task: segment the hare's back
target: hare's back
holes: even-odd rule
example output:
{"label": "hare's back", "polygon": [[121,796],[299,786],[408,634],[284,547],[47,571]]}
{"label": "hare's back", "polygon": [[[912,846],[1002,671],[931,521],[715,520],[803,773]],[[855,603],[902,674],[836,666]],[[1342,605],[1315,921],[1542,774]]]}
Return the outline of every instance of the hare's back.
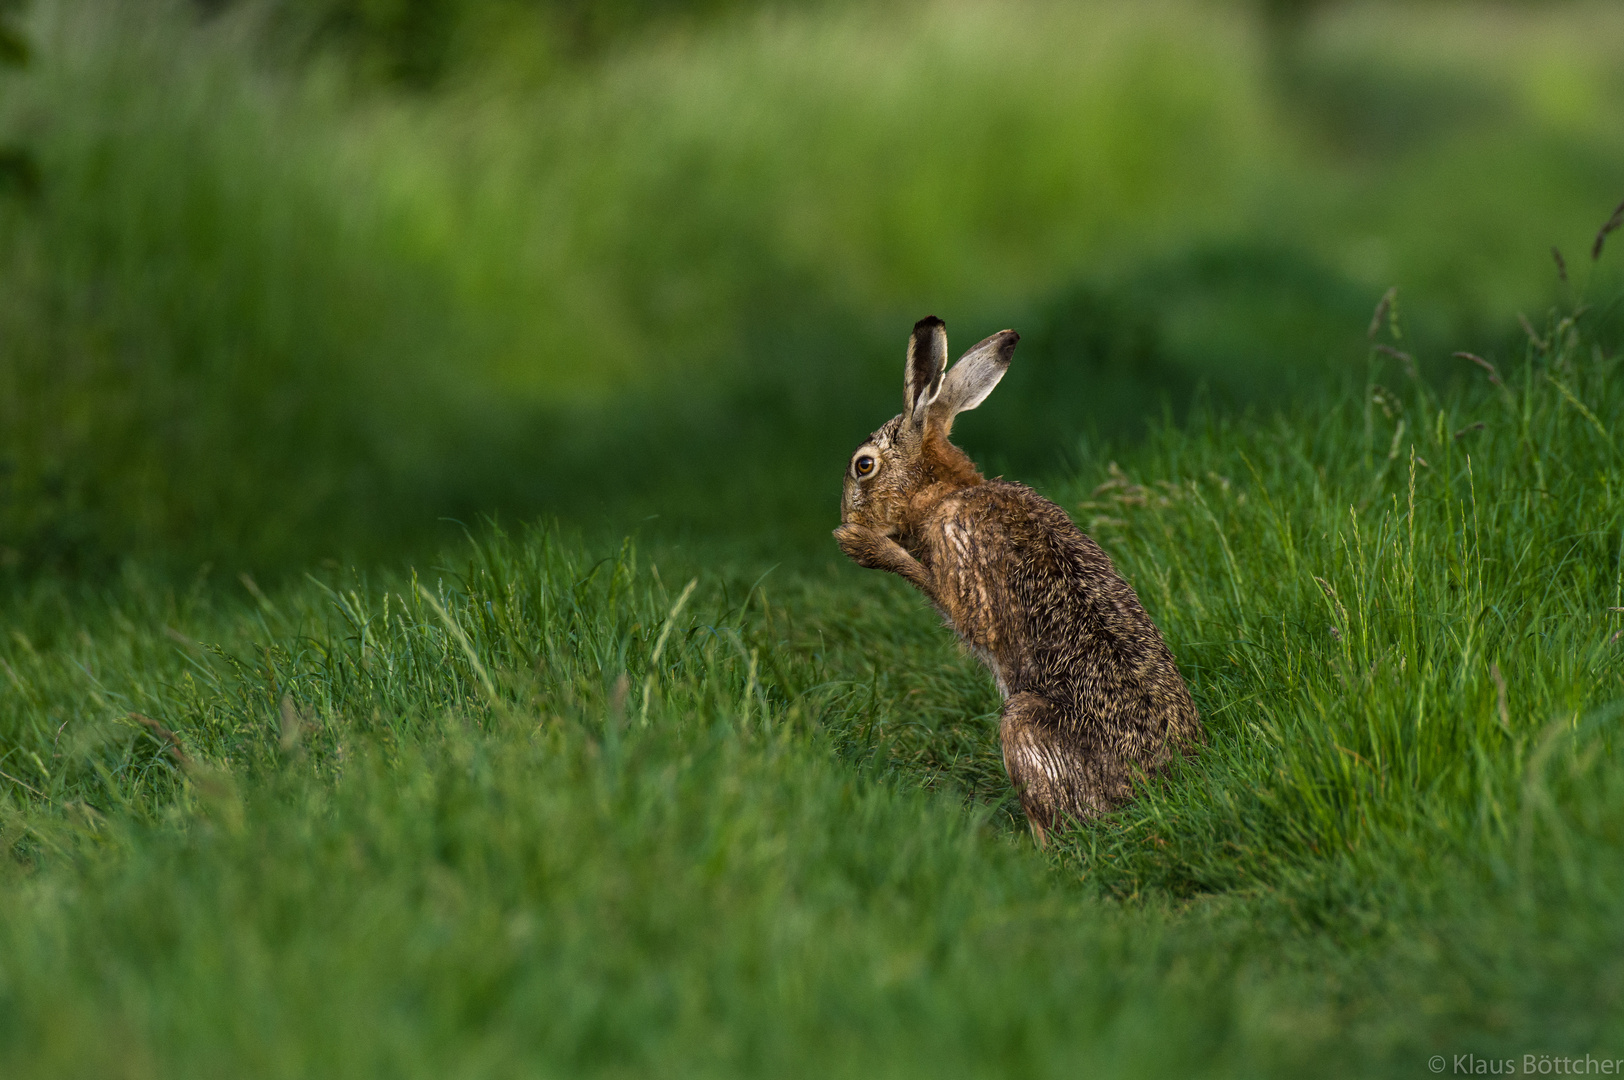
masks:
{"label": "hare's back", "polygon": [[943,523],[939,565],[944,577],[957,579],[957,591],[983,597],[984,616],[1031,640],[1054,646],[1084,638],[1092,646],[1130,654],[1146,649],[1159,653],[1165,647],[1133,589],[1116,570],[1108,555],[1055,504],[1024,485],[995,479],[960,494]]}
{"label": "hare's back", "polygon": [[1017,640],[1023,683],[1068,706],[1072,722],[1084,722],[1133,743],[1185,745],[1200,739],[1200,722],[1170,650],[1131,586],[1116,570],[1109,557],[1059,507],[1024,486],[1000,481],[986,502],[985,534],[1006,546],[1003,585],[992,590],[1005,596],[1004,610],[993,617]]}
{"label": "hare's back", "polygon": [[1057,505],[1023,484],[995,479],[958,494],[944,533],[951,539],[956,554],[975,553],[981,562],[1045,593],[1054,590],[1069,592],[1082,585],[1098,585],[1105,576],[1121,582],[1109,557]]}

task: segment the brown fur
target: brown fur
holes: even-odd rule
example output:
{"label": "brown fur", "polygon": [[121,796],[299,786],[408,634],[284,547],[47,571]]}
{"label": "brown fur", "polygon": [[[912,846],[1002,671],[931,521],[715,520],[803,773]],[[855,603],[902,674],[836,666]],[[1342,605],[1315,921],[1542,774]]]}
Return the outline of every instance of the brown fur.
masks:
{"label": "brown fur", "polygon": [[1002,374],[1019,336],[1008,330],[973,348],[943,380],[930,355],[945,356],[945,332],[939,320],[921,320],[910,343],[904,413],[883,426],[854,454],[846,478],[838,543],[857,564],[898,574],[921,590],[968,646],[991,669],[1005,698],[999,731],[1006,767],[1040,843],[1047,829],[1114,809],[1132,796],[1132,783],[1202,742],[1202,724],[1171,653],[1133,591],[1103,552],[1059,507],[1022,485],[998,479],[988,481],[948,438],[954,414],[977,405]]}

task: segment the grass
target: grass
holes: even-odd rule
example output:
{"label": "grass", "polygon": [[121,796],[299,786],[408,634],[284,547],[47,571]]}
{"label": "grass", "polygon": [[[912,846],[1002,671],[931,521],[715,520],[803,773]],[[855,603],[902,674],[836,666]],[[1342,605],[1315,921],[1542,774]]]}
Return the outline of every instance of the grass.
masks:
{"label": "grass", "polygon": [[0,894],[0,1061],[12,1075],[592,1074],[1072,1074],[1414,1073],[1431,1053],[1613,1055],[1624,1013],[1619,991],[1621,616],[1618,353],[1571,317],[1552,317],[1522,360],[1443,393],[1377,352],[1359,393],[1240,424],[1219,414],[1162,430],[1138,452],[1049,488],[1102,540],[1166,632],[1207,721],[1211,745],[1119,813],[1038,852],[1022,830],[997,757],[991,684],[900,584],[815,558],[763,571],[701,549],[596,551],[554,528],[482,533],[430,570],[330,572],[265,593],[257,584],[39,581],[11,597],[0,719],[8,858]]}
{"label": "grass", "polygon": [[0,564],[105,572],[125,556],[295,574],[313,558],[378,558],[455,538],[437,519],[546,512],[625,525],[652,514],[715,535],[736,532],[737,507],[789,501],[803,527],[824,509],[810,489],[872,421],[865,403],[894,380],[895,327],[935,310],[968,340],[1006,325],[1047,328],[1004,393],[1013,418],[976,449],[1048,469],[1081,429],[1134,438],[1167,391],[1179,416],[1202,384],[1228,402],[1276,402],[1360,360],[1359,321],[1390,283],[1404,283],[1416,340],[1483,351],[1558,292],[1547,253],[1553,241],[1577,264],[1624,161],[1615,10],[1580,6],[1518,10],[1334,7],[1310,23],[1284,69],[1249,13],[1205,3],[815,5],[732,15],[639,38],[537,86],[503,60],[448,72],[432,94],[355,89],[337,64],[282,62],[251,5],[200,22],[191,8],[124,0],[39,0],[26,24],[34,59],[0,84],[0,138],[27,148],[40,173],[38,198],[0,197],[0,549]]}
{"label": "grass", "polygon": [[[328,57],[291,64],[249,6],[201,21],[187,8],[111,0],[39,0],[25,24],[33,62],[0,83],[0,140],[38,165],[38,195],[0,194],[0,955],[0,1075],[1419,1075],[1431,1055],[1624,1057],[1624,791],[1618,779],[1624,577],[1617,233],[1600,263],[1584,259],[1624,161],[1614,8],[1326,5],[1287,39],[1219,4],[809,5],[674,23],[536,79],[521,56],[439,71],[433,91],[381,90]],[[932,309],[962,342],[1011,323],[1026,335],[1010,379],[955,432],[992,470],[1035,479],[1108,549],[1167,635],[1209,727],[1209,746],[1113,816],[1034,849],[998,757],[993,685],[905,585],[843,564],[830,541],[838,461],[894,407],[897,330]],[[1371,304],[1396,280],[1403,305],[1365,335]]]}

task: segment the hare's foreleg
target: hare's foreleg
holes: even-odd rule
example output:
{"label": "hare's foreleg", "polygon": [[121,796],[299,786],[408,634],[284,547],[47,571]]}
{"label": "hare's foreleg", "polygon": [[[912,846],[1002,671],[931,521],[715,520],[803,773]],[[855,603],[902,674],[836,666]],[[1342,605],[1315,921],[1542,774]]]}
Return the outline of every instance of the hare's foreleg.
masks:
{"label": "hare's foreleg", "polygon": [[842,524],[833,534],[842,550],[855,563],[866,568],[883,570],[897,574],[918,588],[934,602],[936,594],[934,581],[928,569],[891,538],[866,527],[853,524]]}
{"label": "hare's foreleg", "polygon": [[1001,716],[1000,739],[1006,770],[1019,796],[1037,844],[1045,846],[1047,831],[1065,824],[1066,819],[1080,816],[1076,788],[1081,778],[1076,752],[1064,743],[1056,727],[1056,707],[1050,700],[1037,693],[1027,691],[1014,694],[1006,700]]}

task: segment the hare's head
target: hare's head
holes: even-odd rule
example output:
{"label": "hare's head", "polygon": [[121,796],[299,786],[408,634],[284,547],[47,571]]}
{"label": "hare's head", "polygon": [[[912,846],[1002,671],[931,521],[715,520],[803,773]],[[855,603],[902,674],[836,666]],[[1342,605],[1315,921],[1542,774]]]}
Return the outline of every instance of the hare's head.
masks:
{"label": "hare's head", "polygon": [[1007,369],[1019,334],[1006,329],[975,345],[948,371],[945,324],[933,315],[916,323],[908,345],[905,372],[904,411],[872,434],[851,456],[845,476],[842,504],[842,523],[861,525],[895,537],[919,509],[920,496],[927,497],[941,485],[964,487],[982,480],[968,456],[947,441],[956,414],[976,407],[989,395]]}

